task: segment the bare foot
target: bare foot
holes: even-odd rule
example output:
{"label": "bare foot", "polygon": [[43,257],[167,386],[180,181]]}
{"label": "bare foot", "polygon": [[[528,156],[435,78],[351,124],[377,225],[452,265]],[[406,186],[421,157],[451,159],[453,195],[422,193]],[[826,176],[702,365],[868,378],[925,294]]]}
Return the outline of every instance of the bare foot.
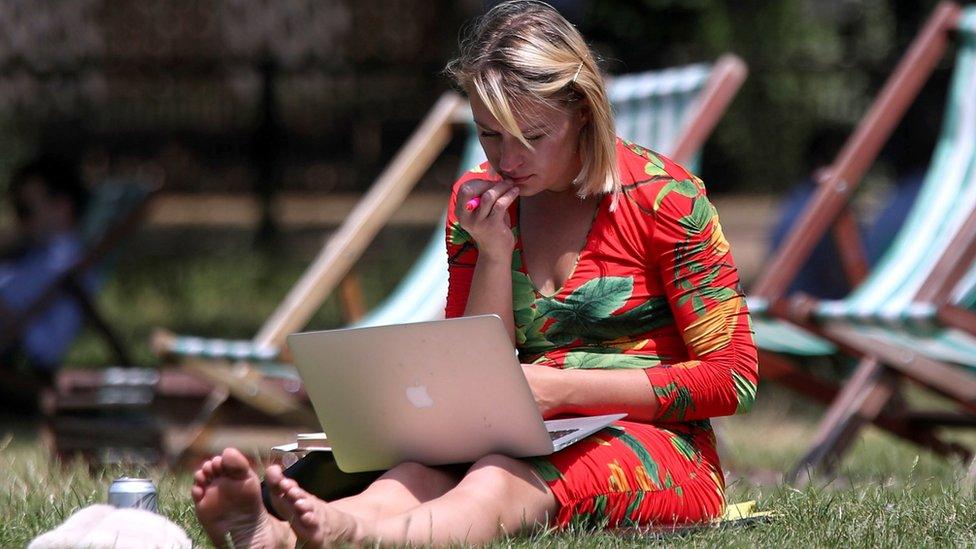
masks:
{"label": "bare foot", "polygon": [[283,468],[279,465],[271,465],[266,468],[265,483],[268,488],[268,493],[271,505],[274,509],[278,517],[282,517],[286,524],[291,518],[293,511],[292,506],[285,499],[284,493],[281,488],[281,480],[288,480],[288,487],[297,486],[297,482],[284,476]]}
{"label": "bare foot", "polygon": [[334,508],[322,500],[304,490],[292,479],[285,477],[278,466],[271,466],[266,471],[265,481],[271,490],[277,510],[284,516],[290,517],[290,525],[297,536],[299,547],[330,547],[342,544],[358,544],[364,540],[364,524],[357,518]]}
{"label": "bare foot", "polygon": [[204,463],[195,474],[191,492],[197,516],[211,540],[217,547],[252,548],[265,548],[295,547],[294,536],[286,523],[273,518],[265,509],[261,497],[260,480],[248,463],[247,458],[236,449],[228,448],[221,454]]}

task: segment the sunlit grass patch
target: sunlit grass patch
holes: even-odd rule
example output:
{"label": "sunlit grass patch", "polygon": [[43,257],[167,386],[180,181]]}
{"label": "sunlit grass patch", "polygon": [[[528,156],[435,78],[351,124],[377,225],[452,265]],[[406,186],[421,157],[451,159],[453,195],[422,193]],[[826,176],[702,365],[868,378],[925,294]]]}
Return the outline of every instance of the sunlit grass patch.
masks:
{"label": "sunlit grass patch", "polygon": [[[808,546],[952,546],[976,544],[976,500],[964,466],[944,460],[872,428],[867,428],[831,478],[819,479],[799,491],[783,484],[780,477],[807,449],[824,409],[779,388],[763,383],[751,414],[716,420],[724,466],[729,471],[728,501],[757,500],[761,510],[775,511],[774,522],[738,528],[703,529],[689,533],[634,537],[582,530],[540,532],[499,541],[495,546],[592,547],[688,546],[699,547]],[[307,266],[317,245],[301,251],[258,252],[239,242],[231,246],[209,250],[187,243],[187,254],[158,254],[149,247],[123,260],[99,300],[107,316],[134,348],[138,365],[155,365],[146,343],[151,328],[160,326],[195,335],[248,338],[253,335]],[[94,472],[78,462],[63,465],[53,462],[40,444],[35,425],[0,424],[0,547],[21,547],[38,534],[55,527],[78,508],[105,501],[111,480],[122,474],[139,474],[120,466]],[[381,246],[370,250],[359,269],[367,305],[375,305],[396,284],[429,237],[429,229],[383,233]],[[191,509],[189,473],[151,469],[145,472],[158,486],[160,512],[185,529],[196,544],[208,545]],[[72,349],[69,363],[95,366],[112,363],[108,352],[90,333]],[[327,329],[341,324],[337,301],[330,297],[316,313],[308,326]],[[922,393],[911,392],[908,401],[939,407],[945,404]],[[965,439],[973,443],[973,434],[963,433]]]}

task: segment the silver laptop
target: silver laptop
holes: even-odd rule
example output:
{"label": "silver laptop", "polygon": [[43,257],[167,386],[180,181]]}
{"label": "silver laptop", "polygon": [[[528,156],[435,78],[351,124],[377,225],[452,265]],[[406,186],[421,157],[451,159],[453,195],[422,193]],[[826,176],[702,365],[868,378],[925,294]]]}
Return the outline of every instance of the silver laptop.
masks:
{"label": "silver laptop", "polygon": [[516,457],[549,455],[626,416],[621,414],[543,421],[501,319],[496,314],[417,323],[292,334],[287,340],[307,392],[330,443],[338,467],[346,473],[388,469],[407,460],[434,465],[472,462],[493,452]]}

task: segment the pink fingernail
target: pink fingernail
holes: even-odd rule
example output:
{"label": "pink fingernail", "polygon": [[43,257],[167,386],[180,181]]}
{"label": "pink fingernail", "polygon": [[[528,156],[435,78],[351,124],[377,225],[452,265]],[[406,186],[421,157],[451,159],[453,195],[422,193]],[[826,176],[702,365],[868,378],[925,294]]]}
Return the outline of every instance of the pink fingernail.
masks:
{"label": "pink fingernail", "polygon": [[470,212],[477,208],[480,204],[480,195],[471,199],[465,203],[465,209]]}

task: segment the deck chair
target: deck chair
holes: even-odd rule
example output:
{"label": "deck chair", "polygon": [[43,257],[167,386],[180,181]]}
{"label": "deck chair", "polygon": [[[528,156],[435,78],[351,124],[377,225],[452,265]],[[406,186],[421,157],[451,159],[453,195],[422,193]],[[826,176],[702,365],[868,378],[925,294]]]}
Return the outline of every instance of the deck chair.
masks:
{"label": "deck chair", "polygon": [[[458,94],[446,93],[440,98],[416,132],[388,166],[337,232],[333,234],[309,269],[251,341],[229,341],[163,334],[154,336],[153,348],[161,355],[176,358],[185,368],[228,390],[227,394],[253,402],[258,393],[273,400],[273,405],[254,403],[274,415],[299,411],[294,399],[252,376],[246,384],[238,383],[237,373],[245,372],[245,366],[261,365],[261,376],[268,377],[265,365],[288,361],[282,345],[287,334],[301,329],[321,303],[336,288],[362,252],[450,138],[452,123],[467,126],[468,136],[462,170],[478,164],[480,154],[466,103]],[[744,62],[732,55],[723,56],[713,65],[695,65],[613,78],[608,89],[619,120],[620,135],[671,153],[679,161],[691,161],[721,117],[747,75]],[[359,326],[433,319],[443,314],[447,283],[442,227],[438,226],[421,256],[389,297],[370,313],[353,324]],[[294,369],[276,367],[277,375],[294,376]]]}
{"label": "deck chair", "polygon": [[[778,383],[823,404],[830,404],[841,390],[837,384],[811,374],[797,364],[805,358],[835,356],[838,350],[833,343],[792,323],[777,319],[767,314],[770,304],[780,300],[816,244],[830,229],[838,242],[842,263],[852,288],[863,282],[867,271],[863,250],[848,203],[867,170],[946,51],[960,9],[954,2],[942,2],[936,7],[871,106],[824,175],[818,181],[818,190],[780,247],[775,250],[748,297],[763,378]],[[948,450],[929,438],[879,416],[874,422],[895,434],[916,442],[928,442],[940,454]]]}
{"label": "deck chair", "polygon": [[823,335],[839,346],[865,357],[820,424],[813,446],[792,476],[829,460],[835,462],[865,421],[876,416],[893,400],[900,378],[908,378],[956,402],[963,412],[915,413],[903,409],[898,412],[917,426],[944,425],[976,425],[976,288],[976,135],[976,7],[965,8],[958,16],[959,49],[943,129],[922,194],[898,236],[878,266],[887,276],[870,278],[848,300],[819,302],[794,297],[779,313]]}
{"label": "deck chair", "polygon": [[96,188],[80,222],[81,234],[85,249],[83,256],[60,276],[32,303],[10,318],[0,319],[0,349],[4,348],[17,340],[35,316],[41,313],[54,302],[68,294],[79,303],[85,319],[110,348],[118,364],[123,366],[132,365],[128,351],[121,339],[99,311],[85,286],[84,279],[93,273],[109,271],[117,257],[120,244],[144,218],[151,197],[155,192],[155,188],[144,184],[121,181],[108,181]]}
{"label": "deck chair", "polygon": [[[789,477],[811,468],[834,465],[862,423],[869,421],[942,454],[969,455],[968,450],[941,441],[932,433],[934,414],[891,413],[891,402],[898,404],[897,377],[885,373],[884,363],[904,364],[906,355],[890,352],[901,340],[903,352],[908,337],[913,343],[912,350],[926,349],[923,354],[936,355],[935,344],[926,333],[940,314],[963,310],[951,303],[950,289],[965,273],[971,222],[967,221],[976,207],[976,175],[973,171],[976,118],[976,64],[972,7],[963,13],[952,3],[941,4],[906,58],[934,63],[939,58],[917,54],[943,50],[949,30],[958,30],[960,45],[943,130],[922,190],[911,214],[881,261],[845,300],[817,302],[801,297],[768,301],[752,298],[753,308],[759,312],[755,328],[764,366],[788,371],[788,376],[805,394],[833,403],[816,438],[815,445]],[[781,355],[831,355],[839,350],[862,360],[843,390],[819,381],[811,383],[782,364]],[[785,279],[771,275],[760,283],[760,291],[774,297]],[[964,423],[972,420],[971,413],[943,415],[947,422]],[[943,366],[936,377],[963,383],[962,378]],[[885,381],[875,392],[862,390],[865,384],[882,376]],[[940,359],[960,362],[959,353],[952,355],[944,345]],[[767,304],[772,315],[791,320],[792,324],[761,316]],[[850,142],[831,171],[844,165]],[[840,413],[839,409],[850,411],[855,402],[857,415]],[[828,180],[824,192],[838,193]],[[773,265],[785,265],[785,251]],[[929,376],[921,376],[930,386],[937,385]],[[835,172],[834,180],[843,182]]]}

